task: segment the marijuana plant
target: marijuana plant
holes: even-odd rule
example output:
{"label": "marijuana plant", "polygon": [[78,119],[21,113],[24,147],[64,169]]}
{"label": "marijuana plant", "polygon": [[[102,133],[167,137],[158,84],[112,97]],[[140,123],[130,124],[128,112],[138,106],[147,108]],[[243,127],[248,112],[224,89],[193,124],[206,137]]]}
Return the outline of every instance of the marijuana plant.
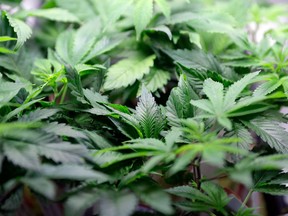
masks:
{"label": "marijuana plant", "polygon": [[[288,96],[287,61],[287,32],[280,18],[286,15],[286,4],[280,7],[263,1],[239,1],[125,0],[102,1],[98,0],[46,0],[37,10],[24,10],[20,0],[13,0],[0,2],[0,201],[0,215],[89,215],[112,216],[147,215],[206,215],[241,216],[260,215],[259,210],[265,207],[251,205],[250,198],[253,193],[277,195],[287,195],[288,125],[285,109]],[[260,29],[266,22],[273,23],[273,28],[264,32]],[[236,190],[238,186],[244,188],[245,196]],[[27,20],[32,18],[37,21],[32,27]]]}

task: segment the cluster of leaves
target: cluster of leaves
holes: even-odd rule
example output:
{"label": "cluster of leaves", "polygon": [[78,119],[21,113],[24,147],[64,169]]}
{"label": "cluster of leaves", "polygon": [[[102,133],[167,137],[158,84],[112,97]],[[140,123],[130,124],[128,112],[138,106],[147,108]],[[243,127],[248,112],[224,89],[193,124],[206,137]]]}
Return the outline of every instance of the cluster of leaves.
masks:
{"label": "cluster of leaves", "polygon": [[[140,0],[45,0],[40,9],[26,10],[21,7],[21,1],[14,0],[1,3],[0,30],[0,215],[14,215],[22,211],[27,214],[124,216],[135,215],[174,215],[206,213],[213,215],[224,215],[246,216],[255,214],[254,210],[245,205],[253,191],[281,196],[287,193],[288,132],[287,118],[283,113],[288,97],[287,60],[287,29],[282,26],[280,17],[286,13],[285,7],[234,0],[229,3],[222,1]],[[228,194],[217,179],[224,176],[245,185],[250,191],[245,200],[239,201],[234,194]],[[274,28],[261,34],[261,28],[266,22],[273,23]],[[215,172],[213,179],[205,169],[210,166]],[[236,199],[240,206],[234,205]],[[45,212],[48,207],[50,213]]]}

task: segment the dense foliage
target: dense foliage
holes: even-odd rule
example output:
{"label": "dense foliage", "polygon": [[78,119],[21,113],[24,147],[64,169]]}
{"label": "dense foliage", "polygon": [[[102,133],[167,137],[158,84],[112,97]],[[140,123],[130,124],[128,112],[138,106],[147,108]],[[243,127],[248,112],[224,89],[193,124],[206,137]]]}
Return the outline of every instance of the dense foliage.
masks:
{"label": "dense foliage", "polygon": [[[246,205],[253,191],[278,195],[288,194],[288,174],[284,172],[288,162],[288,124],[283,108],[287,105],[288,89],[287,66],[287,27],[285,18],[286,6],[269,5],[268,3],[245,0],[220,1],[198,0],[185,1],[175,0],[46,0],[40,8],[33,10],[24,10],[18,0],[1,2],[0,38],[0,215],[13,215],[20,211],[25,215],[88,215],[111,216],[148,215],[196,215],[202,211],[212,215],[225,215],[246,216],[255,214]],[[245,200],[239,200],[233,192],[233,188],[228,189],[218,179],[227,178],[244,185],[250,190]],[[238,200],[239,207],[231,206],[232,200]],[[207,173],[207,167],[213,167],[213,173]]]}

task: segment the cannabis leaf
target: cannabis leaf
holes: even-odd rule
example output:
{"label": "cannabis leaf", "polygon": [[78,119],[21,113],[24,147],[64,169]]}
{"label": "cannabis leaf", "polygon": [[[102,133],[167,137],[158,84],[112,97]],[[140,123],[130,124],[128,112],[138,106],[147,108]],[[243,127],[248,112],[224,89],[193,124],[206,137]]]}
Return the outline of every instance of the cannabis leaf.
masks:
{"label": "cannabis leaf", "polygon": [[182,75],[179,80],[178,87],[174,88],[171,92],[166,105],[166,111],[167,109],[166,115],[168,120],[168,124],[171,126],[179,126],[181,125],[180,120],[186,118],[193,117],[194,115],[194,110],[190,102],[193,99],[198,99],[198,97],[189,83],[186,76]]}
{"label": "cannabis leaf", "polygon": [[153,0],[137,0],[135,4],[134,11],[134,22],[136,30],[137,38],[138,40],[140,37],[140,35],[141,33],[149,23],[152,18],[153,12]]}
{"label": "cannabis leaf", "polygon": [[104,85],[104,89],[108,90],[115,89],[122,87],[126,87],[133,84],[135,81],[141,79],[144,75],[149,73],[150,71],[150,67],[152,67],[154,63],[155,55],[147,56],[145,56],[141,54],[140,54],[127,59],[121,60],[109,68],[106,79]]}
{"label": "cannabis leaf", "polygon": [[210,209],[214,209],[220,212],[225,212],[225,206],[229,203],[230,199],[222,188],[215,184],[211,182],[204,182],[201,186],[202,192],[199,190],[189,186],[180,186],[173,188],[167,189],[166,191],[174,195],[178,196],[183,197],[189,200],[189,202],[185,201],[176,203],[177,206],[187,211],[203,211],[208,212],[212,210]]}
{"label": "cannabis leaf", "polygon": [[8,13],[4,13],[8,19],[8,20],[10,24],[13,28],[14,31],[17,35],[17,42],[14,49],[17,50],[21,47],[22,47],[25,42],[31,37],[32,33],[32,31],[30,27],[22,21],[13,17],[9,14]]}
{"label": "cannabis leaf", "polygon": [[75,15],[64,9],[58,8],[52,8],[50,9],[42,9],[34,10],[27,12],[26,16],[32,16],[44,18],[55,21],[68,22],[73,22],[80,23],[80,21]]}
{"label": "cannabis leaf", "polygon": [[137,126],[139,127],[142,132],[144,137],[147,138],[157,138],[164,127],[165,123],[165,119],[161,112],[160,108],[157,105],[152,95],[144,88],[136,108],[135,114],[133,115],[135,119],[139,122]]}
{"label": "cannabis leaf", "polygon": [[273,148],[274,148],[278,151],[283,153],[287,153],[288,151],[288,147],[286,143],[286,141],[288,137],[288,133],[285,129],[283,125],[281,125],[281,121],[271,116],[262,116],[253,119],[249,121],[242,121],[246,126],[252,130]]}
{"label": "cannabis leaf", "polygon": [[[231,116],[235,116],[242,115],[242,112],[238,113],[236,112],[242,108],[258,102],[265,99],[265,97],[251,97],[245,98],[237,103],[235,102],[236,100],[247,85],[250,84],[253,79],[257,76],[259,72],[255,72],[245,76],[241,79],[229,87],[225,95],[224,94],[224,88],[222,83],[216,82],[211,79],[205,80],[203,86],[203,91],[209,99],[193,100],[192,99],[191,104],[203,110],[208,113],[207,117],[212,117],[216,118],[219,123],[230,131],[232,128],[232,124],[228,117]],[[259,110],[255,109],[256,110],[249,110],[249,113],[263,111],[261,106]],[[264,105],[264,111],[266,108]]]}

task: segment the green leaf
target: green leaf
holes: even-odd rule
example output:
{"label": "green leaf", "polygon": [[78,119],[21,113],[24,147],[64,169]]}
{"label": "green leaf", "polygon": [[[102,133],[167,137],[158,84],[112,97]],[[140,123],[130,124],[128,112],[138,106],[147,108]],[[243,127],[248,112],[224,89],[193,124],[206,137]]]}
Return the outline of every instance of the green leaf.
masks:
{"label": "green leaf", "polygon": [[198,70],[205,70],[203,71],[209,70],[223,74],[225,70],[225,69],[212,54],[206,53],[199,49],[200,50],[190,50],[184,49],[186,50],[163,50],[167,55],[171,57],[174,61],[186,67],[187,68],[192,68]]}
{"label": "green leaf", "polygon": [[161,32],[165,34],[166,34],[170,41],[171,39],[172,41],[172,36],[173,38],[171,30],[166,26],[165,25],[161,25],[156,27],[146,29],[145,32]]}
{"label": "green leaf", "polygon": [[168,19],[170,18],[171,10],[169,3],[168,4],[167,0],[155,0],[156,3],[160,9],[166,17]]}
{"label": "green leaf", "polygon": [[24,110],[28,108],[32,105],[42,100],[44,98],[39,98],[41,99],[34,100],[22,105],[19,107],[10,112],[5,116],[3,118],[1,121],[4,122],[8,121],[10,119]]}
{"label": "green leaf", "polygon": [[263,116],[252,119],[251,121],[242,121],[246,126],[252,130],[265,141],[269,145],[273,148],[274,148],[278,151],[284,153],[288,153],[288,146],[286,141],[288,140],[288,132],[281,126],[281,122],[280,122],[276,119],[272,117],[266,116]]}
{"label": "green leaf", "polygon": [[17,50],[21,47],[22,47],[25,42],[31,37],[32,33],[32,31],[30,27],[22,21],[18,19],[14,18],[11,15],[7,14],[6,15],[7,17],[11,26],[12,26],[14,31],[17,35],[17,42],[14,49]]}
{"label": "green leaf", "polygon": [[133,84],[136,80],[140,80],[144,75],[149,73],[150,71],[150,67],[152,67],[154,63],[154,59],[157,57],[154,55],[148,56],[138,55],[127,59],[121,60],[109,68],[106,79],[104,85],[104,89],[108,90],[115,89],[122,87],[126,87]]}
{"label": "green leaf", "polygon": [[145,138],[155,138],[159,137],[161,131],[164,127],[165,123],[165,119],[161,112],[160,108],[157,105],[151,93],[148,93],[147,89],[143,88],[143,90],[135,111],[134,118],[138,121],[138,125],[142,133]]}
{"label": "green leaf", "polygon": [[0,36],[0,42],[4,42],[13,40],[17,40],[17,38],[15,38],[7,36]]}
{"label": "green leaf", "polygon": [[78,131],[74,129],[69,125],[67,125],[63,123],[52,122],[43,127],[43,131],[44,130],[48,133],[53,133],[60,136],[64,136],[76,138],[86,138],[85,134],[83,132],[79,131]]}
{"label": "green leaf", "polygon": [[56,166],[44,165],[41,167],[41,171],[39,171],[41,174],[52,179],[59,179],[80,180],[94,180],[98,182],[98,183],[102,183],[108,181],[110,177],[103,173],[96,171],[94,171],[84,166],[76,165],[60,165]]}
{"label": "green leaf", "polygon": [[257,97],[262,96],[267,96],[265,95],[269,94],[275,90],[280,86],[281,86],[281,81],[280,81],[276,78],[277,79],[273,79],[266,82],[262,84],[255,89],[253,93],[253,96]]}
{"label": "green leaf", "polygon": [[184,75],[181,75],[178,85],[178,87],[175,87],[171,92],[168,99],[166,106],[166,115],[168,120],[168,124],[171,126],[180,126],[181,124],[180,119],[192,117],[194,116],[194,111],[192,106],[189,102],[193,99],[198,99],[197,95],[194,91]]}
{"label": "green leaf", "polygon": [[75,0],[56,0],[56,4],[60,7],[69,11],[73,14],[74,14],[82,20],[88,20],[96,15],[95,10],[96,9],[92,6],[90,1],[89,0],[85,0],[77,1],[76,5],[75,2]]}
{"label": "green leaf", "polygon": [[169,215],[173,213],[174,211],[172,207],[172,202],[169,195],[164,191],[151,183],[149,184],[140,182],[132,186],[132,189],[137,195],[141,200],[150,206],[154,209],[164,214],[165,215]]}
{"label": "green leaf", "polygon": [[100,202],[100,216],[126,216],[131,215],[134,211],[138,202],[137,198],[136,197],[133,193],[126,192],[122,192],[110,193],[106,193]]}
{"label": "green leaf", "polygon": [[83,191],[79,193],[74,194],[76,195],[69,196],[66,202],[64,207],[65,209],[65,216],[76,216],[83,215],[87,209],[88,208],[90,207],[100,199],[101,195],[99,191],[94,189],[93,190],[89,190],[88,192]]}
{"label": "green leaf", "polygon": [[137,39],[139,39],[142,31],[146,28],[150,21],[151,21],[153,13],[153,0],[137,0],[136,2],[135,0],[134,15],[134,24],[136,29]]}
{"label": "green leaf", "polygon": [[4,47],[0,47],[0,53],[9,54],[14,54],[15,52]]}
{"label": "green leaf", "polygon": [[148,75],[145,76],[142,81],[144,85],[150,92],[154,92],[161,88],[162,88],[167,84],[169,79],[170,79],[170,74],[167,72],[163,70],[156,68],[153,67]]}
{"label": "green leaf", "polygon": [[21,181],[33,190],[38,193],[46,197],[51,200],[55,199],[56,195],[56,185],[51,181],[44,178],[39,177],[36,177],[32,178],[25,178],[21,179]]}
{"label": "green leaf", "polygon": [[215,113],[217,116],[221,114],[223,111],[223,106],[224,92],[223,85],[220,83],[216,82],[211,79],[208,79],[204,81],[203,88],[203,92],[205,93],[212,105]]}
{"label": "green leaf", "polygon": [[235,135],[233,135],[241,140],[238,143],[237,141],[237,145],[244,149],[250,150],[253,143],[253,138],[250,132],[241,124],[234,124],[234,129]]}
{"label": "green leaf", "polygon": [[1,84],[0,93],[0,108],[10,101],[13,97],[17,95],[21,88],[25,88],[26,86],[25,84],[21,83],[16,83],[4,81],[2,78],[2,75],[0,75],[0,86]]}
{"label": "green leaf", "polygon": [[238,81],[229,87],[225,95],[224,102],[224,106],[226,110],[227,110],[233,106],[235,102],[235,101],[241,92],[245,89],[248,84],[250,84],[254,77],[255,78],[259,73],[260,72],[255,72],[246,75]]}
{"label": "green leaf", "polygon": [[24,115],[20,118],[19,117],[18,121],[23,122],[36,122],[41,120],[46,119],[52,116],[58,112],[60,110],[54,109],[38,109],[33,111],[28,114]]}
{"label": "green leaf", "polygon": [[[93,19],[83,25],[77,30],[75,35],[73,39],[72,60],[74,64],[82,63],[86,63],[81,60],[87,56],[93,47],[98,38],[97,38],[99,35],[101,31],[101,24],[99,18],[95,18]],[[97,26],[97,28],[94,27]]]}
{"label": "green leaf", "polygon": [[19,146],[15,145],[13,145],[13,142],[6,141],[4,146],[3,149],[4,150],[4,154],[7,158],[10,161],[14,164],[21,167],[26,169],[35,171],[40,169],[40,161],[37,154],[34,153],[33,150],[26,146],[25,148],[20,144]]}
{"label": "green leaf", "polygon": [[50,9],[42,9],[34,10],[27,12],[28,16],[32,16],[44,18],[55,21],[66,22],[74,22],[78,23],[81,21],[75,15],[64,9],[58,8],[52,8]]}
{"label": "green leaf", "polygon": [[103,22],[104,26],[106,26],[108,29],[111,25],[112,27],[116,21],[123,15],[126,14],[127,11],[130,11],[131,7],[130,9],[131,4],[132,6],[133,0],[110,0],[109,2],[107,1],[95,1],[93,2],[100,17]]}
{"label": "green leaf", "polygon": [[65,68],[66,70],[66,75],[68,82],[68,86],[71,90],[71,92],[77,99],[79,101],[85,104],[87,102],[84,98],[84,94],[82,85],[80,76],[79,75],[76,70],[72,67],[68,65],[67,64]]}

